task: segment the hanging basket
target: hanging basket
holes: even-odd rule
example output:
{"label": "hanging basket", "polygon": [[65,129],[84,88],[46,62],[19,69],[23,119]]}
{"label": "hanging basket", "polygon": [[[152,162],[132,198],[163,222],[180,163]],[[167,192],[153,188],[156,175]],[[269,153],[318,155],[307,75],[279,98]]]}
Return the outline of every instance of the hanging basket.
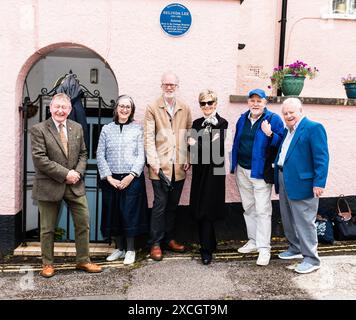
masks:
{"label": "hanging basket", "polygon": [[344,85],[346,92],[347,98],[352,99],[356,99],[356,83],[345,83]]}
{"label": "hanging basket", "polygon": [[299,96],[303,88],[304,84],[305,77],[303,76],[296,77],[290,74],[285,74],[282,83],[281,90],[284,96]]}

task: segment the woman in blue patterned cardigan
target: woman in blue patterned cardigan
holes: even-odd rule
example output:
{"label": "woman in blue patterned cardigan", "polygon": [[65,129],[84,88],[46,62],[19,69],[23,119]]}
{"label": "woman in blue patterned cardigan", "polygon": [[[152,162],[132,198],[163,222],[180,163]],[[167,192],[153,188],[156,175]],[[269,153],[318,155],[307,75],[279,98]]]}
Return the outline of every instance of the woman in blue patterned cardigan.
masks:
{"label": "woman in blue patterned cardigan", "polygon": [[129,96],[125,95],[121,95],[118,99],[114,112],[114,121],[108,124],[103,127],[100,136],[97,151],[97,162],[101,181],[102,195],[102,210],[101,231],[104,237],[110,239],[115,237],[117,248],[111,255],[107,257],[107,261],[113,261],[124,257],[124,264],[131,264],[135,262],[134,237],[147,231],[147,198],[143,170],[145,162],[143,135],[143,127],[134,120],[135,106],[133,99]]}

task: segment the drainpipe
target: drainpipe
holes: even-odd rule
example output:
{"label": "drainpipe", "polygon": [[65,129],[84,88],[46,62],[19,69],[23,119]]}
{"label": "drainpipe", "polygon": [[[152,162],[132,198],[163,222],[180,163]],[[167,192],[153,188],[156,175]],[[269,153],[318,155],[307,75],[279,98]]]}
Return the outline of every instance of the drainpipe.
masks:
{"label": "drainpipe", "polygon": [[[285,44],[286,29],[287,17],[287,1],[289,0],[283,0],[282,5],[281,20],[279,21],[281,24],[280,40],[279,51],[279,56],[278,65],[280,66],[284,66],[284,62]],[[277,96],[281,96],[282,94],[281,89],[277,89]]]}

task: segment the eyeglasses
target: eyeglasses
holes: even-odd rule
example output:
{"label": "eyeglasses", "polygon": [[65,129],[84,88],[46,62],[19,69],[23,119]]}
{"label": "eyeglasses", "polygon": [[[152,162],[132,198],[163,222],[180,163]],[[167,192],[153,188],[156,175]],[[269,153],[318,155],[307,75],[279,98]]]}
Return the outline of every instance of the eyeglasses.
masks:
{"label": "eyeglasses", "polygon": [[168,83],[162,83],[162,86],[167,87],[165,88],[170,87],[176,87],[177,85],[178,84]]}
{"label": "eyeglasses", "polygon": [[131,106],[119,105],[118,104],[118,108],[123,109],[130,110],[132,107]]}
{"label": "eyeglasses", "polygon": [[211,106],[216,102],[214,101],[208,101],[206,102],[203,101],[199,102],[200,106],[203,107],[207,105]]}
{"label": "eyeglasses", "polygon": [[57,104],[53,104],[52,107],[53,108],[57,110],[59,109],[66,110],[70,109],[72,107],[69,105],[63,105]]}

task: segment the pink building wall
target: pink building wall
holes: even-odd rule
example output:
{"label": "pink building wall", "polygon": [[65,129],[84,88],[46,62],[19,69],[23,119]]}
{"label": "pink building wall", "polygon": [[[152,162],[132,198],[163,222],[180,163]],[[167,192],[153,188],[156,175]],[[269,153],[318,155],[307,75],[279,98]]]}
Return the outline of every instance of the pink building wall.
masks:
{"label": "pink building wall", "polygon": [[[249,90],[256,87],[267,88],[271,71],[278,61],[280,1],[247,0],[240,6],[239,0],[183,0],[178,2],[189,8],[193,19],[191,27],[187,34],[178,38],[169,37],[161,29],[159,22],[160,11],[171,1],[159,0],[100,0],[64,0],[60,2],[45,0],[3,0],[0,15],[0,37],[2,46],[0,52],[0,87],[2,95],[0,138],[3,154],[0,160],[0,214],[15,214],[21,210],[22,122],[18,108],[21,104],[24,79],[35,62],[52,50],[67,45],[81,45],[96,52],[109,64],[119,84],[120,92],[132,95],[137,103],[137,119],[142,120],[146,105],[160,94],[160,77],[162,72],[168,69],[174,70],[181,78],[181,97],[192,107],[194,119],[200,115],[197,98],[201,89],[210,88],[217,91],[219,100],[219,112],[231,123],[225,150],[230,151],[236,118],[247,108],[243,103],[229,103],[229,95],[234,94],[245,95]],[[286,63],[299,59],[321,69],[319,78],[306,81],[302,96],[321,97],[346,97],[339,78],[356,69],[354,32],[356,20],[330,20],[321,19],[323,12],[328,9],[329,0],[289,1],[286,46]],[[353,156],[356,152],[354,129],[356,121],[356,108],[348,107],[311,105],[305,107],[309,118],[323,122],[328,132],[331,157],[329,180],[325,196],[335,196],[341,193],[352,194],[356,192],[356,171],[353,167]],[[232,176],[228,176],[227,202],[240,201]],[[189,199],[189,178],[180,204],[187,204]],[[245,49],[237,51],[237,43],[246,43]],[[271,109],[279,112],[279,105],[272,105]]]}
{"label": "pink building wall", "polygon": [[[313,97],[319,97],[346,98],[344,87],[341,83],[340,79],[350,73],[356,76],[356,61],[355,57],[356,47],[355,35],[356,29],[356,19],[328,19],[324,18],[330,13],[330,0],[299,1],[288,1],[285,55],[285,64],[291,63],[298,59],[320,70],[318,77],[313,80],[306,80],[302,96]],[[238,52],[237,94],[243,95],[250,86],[258,85],[268,91],[267,87],[270,83],[269,79],[274,67],[278,66],[279,37],[280,33],[281,1],[273,0],[267,1],[249,0],[244,2],[239,11],[238,33],[239,41],[246,44],[246,48]],[[249,70],[250,66],[255,67],[260,67],[261,73],[256,77]]]}
{"label": "pink building wall", "polygon": [[234,0],[197,0],[179,1],[191,11],[193,21],[190,29],[186,35],[176,38],[168,37],[160,27],[159,19],[162,9],[171,2],[162,0],[145,1],[141,0],[104,0],[100,1],[76,0],[64,0],[60,2],[47,0],[20,0],[15,2],[8,0],[2,2],[0,33],[2,46],[0,53],[1,64],[0,69],[2,100],[1,119],[6,119],[0,129],[0,144],[5,150],[5,155],[0,159],[1,171],[0,214],[15,214],[22,209],[21,192],[21,172],[22,160],[21,129],[22,121],[17,107],[21,105],[24,80],[29,70],[37,60],[43,57],[50,51],[66,44],[82,45],[95,51],[109,64],[119,84],[120,92],[132,95],[135,99],[137,106],[137,118],[142,119],[146,105],[160,94],[160,77],[163,71],[170,69],[175,71],[181,78],[181,97],[192,106],[194,117],[199,116],[199,109],[196,102],[199,92],[208,87],[217,91],[222,106],[229,106],[229,94],[234,93],[236,74],[237,31],[238,12],[241,2]]}

